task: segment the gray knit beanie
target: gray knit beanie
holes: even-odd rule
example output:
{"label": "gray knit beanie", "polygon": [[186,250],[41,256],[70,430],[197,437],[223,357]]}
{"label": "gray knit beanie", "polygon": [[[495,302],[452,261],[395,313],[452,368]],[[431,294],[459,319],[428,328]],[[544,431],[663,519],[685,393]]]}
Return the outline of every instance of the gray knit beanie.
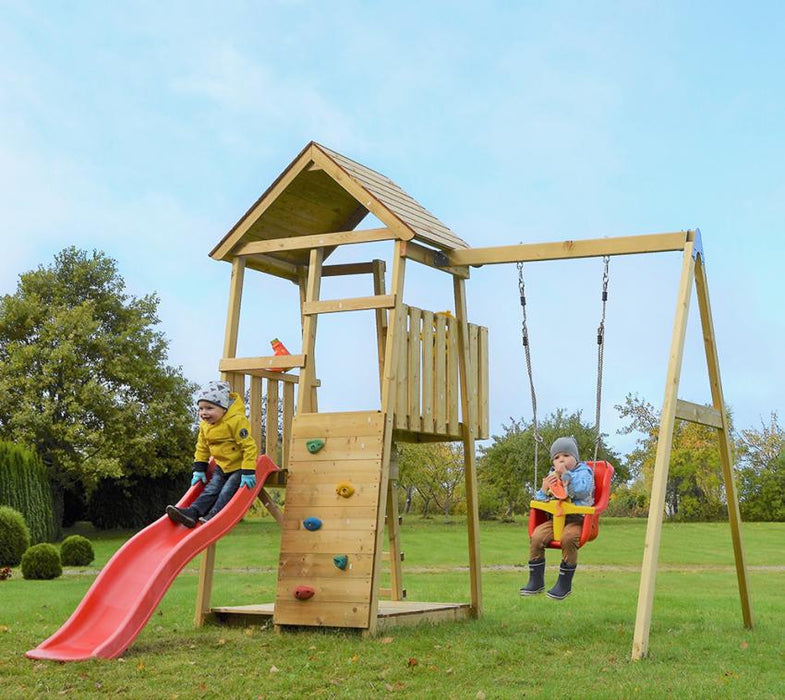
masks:
{"label": "gray knit beanie", "polygon": [[230,405],[230,386],[228,382],[222,381],[211,381],[200,391],[197,397],[197,403],[204,400],[223,408],[228,409]]}
{"label": "gray knit beanie", "polygon": [[550,457],[553,461],[554,456],[559,453],[566,453],[572,456],[576,459],[576,463],[580,461],[577,443],[574,437],[560,437],[555,440],[550,449]]}

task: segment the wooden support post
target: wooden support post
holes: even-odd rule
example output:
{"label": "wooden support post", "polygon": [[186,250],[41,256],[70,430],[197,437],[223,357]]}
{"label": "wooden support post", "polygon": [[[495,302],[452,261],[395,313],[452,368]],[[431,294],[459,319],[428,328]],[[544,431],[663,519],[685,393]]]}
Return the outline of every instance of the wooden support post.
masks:
{"label": "wooden support post", "polygon": [[738,585],[741,601],[744,627],[753,628],[752,607],[741,530],[741,519],[736,486],[733,473],[730,427],[724,401],[720,373],[704,260],[701,253],[696,263],[696,289],[704,340],[704,344],[709,374],[713,407],[720,417],[722,424],[718,436],[723,477],[728,508]]}
{"label": "wooden support post", "polygon": [[632,660],[639,660],[647,654],[652,612],[657,563],[662,528],[669,463],[672,445],[678,390],[683,356],[685,335],[695,269],[695,262],[693,254],[694,242],[686,243],[683,256],[681,279],[677,302],[662,411],[661,416],[650,501],[632,650]]}
{"label": "wooden support post", "polygon": [[[298,395],[298,413],[317,412],[315,361],[315,346],[318,315],[312,314],[307,315],[303,313],[302,318],[303,337],[302,342],[302,353],[306,358],[306,363],[300,375]],[[306,303],[319,300],[322,272],[323,252],[321,248],[311,249],[303,309]]]}
{"label": "wooden support post", "polygon": [[210,601],[213,578],[215,559],[215,544],[211,544],[204,552],[200,564],[195,611],[194,624],[197,628],[203,626],[206,617],[210,610]]}
{"label": "wooden support post", "polygon": [[476,383],[473,379],[475,375],[470,364],[465,280],[454,276],[453,280],[458,340],[459,370],[462,429],[465,475],[471,598],[472,613],[476,618],[482,615],[482,600],[478,497],[475,450],[476,415]]}
{"label": "wooden support post", "polygon": [[400,550],[400,533],[396,487],[398,475],[398,455],[397,450],[394,446],[390,458],[390,471],[387,494],[387,528],[390,564],[390,598],[394,601],[399,601],[404,599]]}
{"label": "wooden support post", "polygon": [[385,420],[382,465],[377,508],[377,514],[375,552],[371,585],[371,596],[367,634],[372,636],[376,633],[378,621],[378,609],[382,559],[382,546],[384,531],[387,501],[394,416],[396,397],[398,361],[397,353],[400,346],[398,336],[404,323],[404,309],[402,301],[405,272],[405,242],[396,241],[394,246],[393,265],[391,275],[391,292],[395,297],[395,305],[390,311],[386,336],[381,408]]}
{"label": "wooden support post", "polygon": [[[244,259],[235,257],[232,262],[232,266],[223,353],[223,358],[232,358],[236,357],[245,266]],[[209,611],[215,559],[215,544],[210,544],[201,557],[194,622],[197,627],[202,626]],[[222,379],[229,381],[236,391],[238,381],[243,376],[232,373],[222,373]]]}
{"label": "wooden support post", "polygon": [[[380,398],[383,390],[383,382],[385,343],[386,335],[388,324],[388,309],[380,308],[375,310],[378,361],[379,373]],[[374,294],[379,295],[385,295],[385,261],[377,259],[373,261],[373,286]]]}

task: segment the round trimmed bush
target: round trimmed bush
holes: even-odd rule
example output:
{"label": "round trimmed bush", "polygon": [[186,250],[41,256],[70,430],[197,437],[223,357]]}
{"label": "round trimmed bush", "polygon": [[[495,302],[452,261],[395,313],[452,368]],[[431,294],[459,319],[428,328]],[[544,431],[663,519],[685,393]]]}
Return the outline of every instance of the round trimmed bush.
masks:
{"label": "round trimmed bush", "polygon": [[61,542],[60,553],[62,564],[66,566],[87,566],[94,560],[95,556],[93,548],[90,540],[80,535],[71,535]]}
{"label": "round trimmed bush", "polygon": [[62,573],[62,568],[60,555],[57,549],[54,545],[47,543],[40,543],[29,548],[22,557],[21,564],[23,579],[44,580],[53,579],[59,577]]}
{"label": "round trimmed bush", "polygon": [[22,514],[13,508],[6,506],[0,506],[0,566],[18,566],[24,553],[30,545],[30,532]]}

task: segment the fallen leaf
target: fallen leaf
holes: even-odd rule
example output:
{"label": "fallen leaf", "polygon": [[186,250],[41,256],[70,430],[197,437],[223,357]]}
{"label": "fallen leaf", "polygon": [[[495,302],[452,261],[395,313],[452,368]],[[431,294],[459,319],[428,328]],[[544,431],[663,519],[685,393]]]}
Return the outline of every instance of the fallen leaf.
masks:
{"label": "fallen leaf", "polygon": [[270,673],[275,673],[279,672],[279,669],[274,665],[272,665],[269,670]]}
{"label": "fallen leaf", "polygon": [[410,657],[407,662],[407,666],[409,667],[413,667],[418,665],[418,663],[419,663],[417,659],[413,657]]}
{"label": "fallen leaf", "polygon": [[448,674],[448,675],[453,673],[454,671],[455,670],[451,667],[447,669],[446,668],[445,673]]}

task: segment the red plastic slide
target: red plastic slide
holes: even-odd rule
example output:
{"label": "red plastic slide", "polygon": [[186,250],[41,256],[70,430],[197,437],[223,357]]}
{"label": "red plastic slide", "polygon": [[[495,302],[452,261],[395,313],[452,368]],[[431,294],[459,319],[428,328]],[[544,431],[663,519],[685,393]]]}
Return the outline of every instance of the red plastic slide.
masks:
{"label": "red plastic slide", "polygon": [[[230,502],[211,520],[192,529],[174,523],[165,515],[144,529],[124,544],[104,567],[75,611],[57,632],[26,654],[28,658],[67,661],[118,657],[128,648],[147,622],[170,585],[186,564],[200,552],[229,532],[247,511],[268,477],[279,469],[268,456],[262,454],[257,460],[255,489],[240,488]],[[189,489],[177,505],[184,506],[191,504],[201,492],[203,485],[199,483]]]}

